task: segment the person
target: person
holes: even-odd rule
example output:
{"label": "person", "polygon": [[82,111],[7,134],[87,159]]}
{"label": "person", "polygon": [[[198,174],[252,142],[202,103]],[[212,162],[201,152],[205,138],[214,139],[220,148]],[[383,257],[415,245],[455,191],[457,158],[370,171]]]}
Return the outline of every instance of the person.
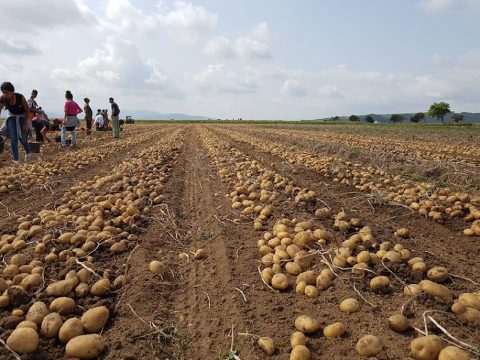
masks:
{"label": "person", "polygon": [[30,110],[30,108],[24,96],[19,93],[15,93],[14,85],[9,82],[5,82],[0,85],[0,90],[2,94],[0,97],[0,113],[4,106],[9,112],[4,123],[8,130],[8,134],[11,140],[12,159],[14,164],[19,164],[19,156],[18,141],[20,141],[24,148],[26,153],[25,157],[26,161],[31,160],[31,153],[29,144],[27,138],[29,127],[28,117]]}
{"label": "person", "polygon": [[66,146],[66,132],[69,131],[71,132],[71,148],[75,147],[76,141],[76,137],[75,128],[80,127],[80,122],[77,115],[83,111],[75,101],[73,101],[73,94],[67,89],[65,96],[66,100],[64,107],[65,117],[65,121],[62,127],[61,132],[61,146],[64,147]]}
{"label": "person", "polygon": [[96,117],[94,122],[95,128],[96,126],[96,131],[101,131],[103,130],[104,118],[103,114],[101,109],[97,109],[97,112]]}
{"label": "person", "polygon": [[[29,131],[28,138],[32,138],[34,127],[33,121],[34,117],[38,114],[38,107],[39,107],[35,99],[38,95],[38,91],[34,88],[31,93],[31,97],[28,100],[28,105],[30,109],[28,116],[29,127]],[[39,141],[38,132],[37,135],[36,141]]]}
{"label": "person", "polygon": [[46,135],[46,133],[49,129],[49,121],[48,117],[42,109],[42,107],[38,107],[37,115],[33,118],[32,123],[36,133],[36,141],[39,142],[44,143],[44,139],[47,139],[48,142],[51,142],[49,138]]}
{"label": "person", "polygon": [[84,98],[85,105],[84,106],[85,119],[86,123],[87,131],[87,136],[91,136],[92,128],[93,116],[93,112],[89,104],[90,103],[90,99],[88,98]]}
{"label": "person", "polygon": [[120,110],[118,106],[114,101],[114,100],[111,96],[109,99],[111,106],[112,111],[111,116],[112,125],[115,139],[120,137],[120,129],[119,118]]}
{"label": "person", "polygon": [[107,109],[103,109],[102,111],[103,119],[103,125],[102,130],[104,131],[108,131],[109,126],[108,111]]}

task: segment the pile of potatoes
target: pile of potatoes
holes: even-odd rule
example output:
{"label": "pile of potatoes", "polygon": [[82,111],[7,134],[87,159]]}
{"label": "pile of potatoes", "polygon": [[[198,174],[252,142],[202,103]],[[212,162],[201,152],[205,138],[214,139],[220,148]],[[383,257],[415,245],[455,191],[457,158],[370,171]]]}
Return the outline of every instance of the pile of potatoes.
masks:
{"label": "pile of potatoes", "polygon": [[280,157],[291,163],[306,167],[327,177],[332,178],[332,182],[353,186],[361,191],[380,193],[384,201],[393,201],[408,206],[420,214],[438,222],[443,222],[448,218],[460,217],[473,224],[463,232],[468,236],[480,236],[480,228],[478,220],[480,220],[480,211],[477,207],[480,202],[480,195],[469,194],[448,188],[437,189],[433,184],[423,182],[419,183],[405,179],[398,175],[389,174],[385,171],[374,167],[345,160],[337,156],[311,154],[296,147],[279,143],[268,142],[244,132],[229,131],[234,137],[250,144],[255,147]]}
{"label": "pile of potatoes", "polygon": [[75,152],[59,152],[56,156],[54,161],[47,161],[27,163],[20,166],[13,166],[5,168],[1,173],[0,188],[0,194],[5,194],[15,190],[24,189],[30,189],[42,186],[51,178],[56,175],[67,174],[76,169],[81,169],[90,165],[97,164],[107,157],[118,153],[122,153],[133,145],[146,140],[152,138],[152,134],[142,134],[141,136],[125,139],[121,142],[115,142],[100,145],[94,148],[81,148]]}
{"label": "pile of potatoes", "polygon": [[[6,266],[0,266],[0,309],[8,318],[6,322],[13,331],[8,337],[7,344],[15,351],[22,354],[36,351],[42,338],[48,339],[57,338],[66,346],[66,354],[70,357],[84,359],[95,359],[104,349],[104,339],[98,334],[110,317],[109,310],[103,306],[94,307],[81,314],[77,311],[86,298],[99,299],[111,296],[125,284],[124,269],[101,269],[96,264],[96,255],[105,252],[114,256],[133,249],[138,239],[136,234],[137,223],[164,199],[163,191],[174,161],[178,155],[179,131],[170,135],[163,144],[142,150],[114,168],[109,175],[97,177],[77,184],[64,193],[55,209],[41,211],[35,216],[29,215],[18,219],[17,233],[3,235],[0,239],[0,251],[5,257]],[[49,267],[57,268],[58,264],[69,271],[61,278],[55,278]]]}

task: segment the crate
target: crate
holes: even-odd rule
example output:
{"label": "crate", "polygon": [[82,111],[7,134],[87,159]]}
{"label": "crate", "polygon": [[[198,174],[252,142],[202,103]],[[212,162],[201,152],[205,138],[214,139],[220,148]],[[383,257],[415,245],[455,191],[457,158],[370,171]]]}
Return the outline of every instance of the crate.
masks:
{"label": "crate", "polygon": [[39,143],[29,142],[29,146],[32,153],[40,153],[41,144]]}

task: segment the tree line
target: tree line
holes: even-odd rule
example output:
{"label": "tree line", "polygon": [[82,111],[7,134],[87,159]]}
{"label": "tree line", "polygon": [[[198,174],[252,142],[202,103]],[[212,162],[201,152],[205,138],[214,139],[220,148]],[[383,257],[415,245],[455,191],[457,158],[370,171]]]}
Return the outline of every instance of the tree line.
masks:
{"label": "tree line", "polygon": [[[409,121],[413,123],[418,123],[425,119],[426,114],[432,117],[436,118],[444,124],[444,117],[451,112],[450,108],[450,104],[443,102],[436,102],[432,104],[426,113],[420,112],[415,114],[410,117]],[[390,121],[394,123],[400,123],[406,120],[404,115],[398,114],[392,114],[390,117]],[[452,116],[452,121],[457,124],[463,121],[465,117],[461,114],[455,113]],[[352,115],[349,117],[349,121],[356,122],[360,121],[360,117],[356,115]],[[367,115],[364,120],[369,123],[374,123],[375,121],[371,115]]]}

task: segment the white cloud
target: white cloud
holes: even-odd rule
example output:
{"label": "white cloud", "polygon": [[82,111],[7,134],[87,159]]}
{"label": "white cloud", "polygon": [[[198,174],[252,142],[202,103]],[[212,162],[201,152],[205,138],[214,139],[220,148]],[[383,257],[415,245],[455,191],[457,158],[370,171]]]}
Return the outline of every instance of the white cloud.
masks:
{"label": "white cloud", "polygon": [[306,97],[308,94],[308,89],[299,81],[295,79],[287,79],[284,83],[281,89],[282,92],[289,95],[299,97]]}
{"label": "white cloud", "polygon": [[24,55],[32,55],[40,53],[38,49],[28,42],[22,40],[14,39],[10,39],[0,38],[0,54]]}
{"label": "white cloud", "polygon": [[230,40],[224,37],[216,37],[208,42],[205,48],[205,53],[209,55],[217,57],[221,59],[228,59],[233,58],[237,56],[236,50],[232,44]]}
{"label": "white cloud", "polygon": [[237,39],[235,48],[237,53],[242,57],[247,58],[271,58],[272,56],[269,48],[267,45],[257,41],[250,38],[240,38]]}
{"label": "white cloud", "polygon": [[261,23],[254,27],[252,31],[251,32],[251,37],[256,40],[265,43],[269,41],[271,36],[271,31],[267,23],[265,22],[261,22]]}
{"label": "white cloud", "polygon": [[246,71],[241,73],[234,71],[222,64],[218,64],[214,65],[210,65],[204,70],[197,73],[186,73],[186,80],[192,83],[195,88],[203,92],[207,92],[212,91],[222,93],[249,93],[256,92],[259,87],[257,80],[254,76]]}
{"label": "white cloud", "polygon": [[160,12],[156,14],[156,18],[160,24],[167,28],[170,33],[182,42],[195,42],[201,33],[213,29],[217,25],[218,15],[207,10],[201,6],[196,6],[189,2],[181,1],[175,1],[172,8],[167,9],[163,6],[158,6]]}
{"label": "white cloud", "polygon": [[63,86],[73,81],[83,83],[96,89],[105,88],[117,88],[134,90],[149,89],[162,92],[164,95],[174,97],[184,97],[183,93],[165,74],[158,61],[151,59],[144,61],[141,58],[136,44],[116,37],[109,37],[103,48],[96,50],[93,55],[78,62],[74,68],[60,68],[54,69],[51,75],[54,80],[57,81],[59,86]]}
{"label": "white cloud", "polygon": [[13,1],[1,1],[2,27],[5,29],[14,29],[19,32],[32,32],[37,33],[39,29],[73,26],[80,26],[84,23],[88,22],[94,24],[95,20],[88,11],[84,7],[80,7],[76,1],[54,0],[44,0],[40,3],[36,3],[29,0],[17,0]]}
{"label": "white cloud", "polygon": [[218,37],[214,38],[208,42],[204,49],[205,53],[216,58],[223,60],[235,58],[254,59],[270,59],[272,56],[269,46],[265,43],[269,37],[269,29],[267,23],[261,23],[252,30],[248,36],[240,36],[234,42],[225,37]]}

